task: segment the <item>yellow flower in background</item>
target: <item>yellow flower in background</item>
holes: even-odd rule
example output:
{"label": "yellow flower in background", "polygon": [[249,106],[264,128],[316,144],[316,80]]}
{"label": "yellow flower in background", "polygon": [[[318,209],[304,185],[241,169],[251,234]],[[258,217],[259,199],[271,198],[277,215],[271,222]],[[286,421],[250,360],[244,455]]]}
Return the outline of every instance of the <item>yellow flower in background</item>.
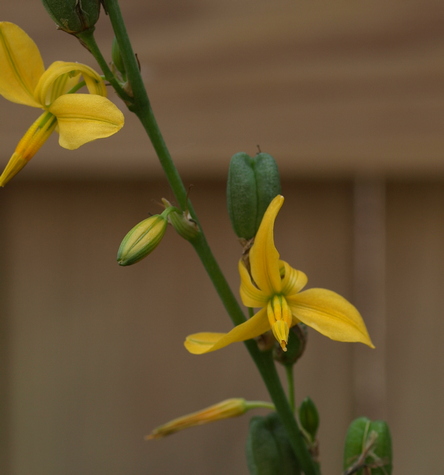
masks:
{"label": "yellow flower in background", "polygon": [[[31,126],[20,141],[0,178],[0,186],[3,186],[25,166],[55,129],[59,134],[59,144],[64,148],[73,150],[88,142],[113,135],[124,125],[124,117],[120,110],[106,98],[106,87],[100,75],[88,66],[79,63],[56,61],[45,70],[39,50],[31,38],[16,25],[8,22],[0,22],[0,95],[13,102],[45,110]],[[82,78],[90,94],[73,94],[83,85]]]}
{"label": "yellow flower in background", "polygon": [[287,263],[281,260],[274,243],[273,233],[275,219],[285,199],[279,195],[273,199],[265,213],[250,252],[250,273],[243,261],[238,262],[241,280],[240,293],[243,304],[248,307],[261,309],[251,318],[244,323],[235,327],[228,333],[198,333],[186,337],[185,346],[192,354],[203,354],[222,348],[232,343],[255,338],[271,329],[275,337],[285,351],[290,327],[302,322],[333,340],[348,342],[361,342],[374,348],[362,318],[357,309],[345,299],[333,291],[315,288],[302,291],[308,280],[304,273],[293,268]]}

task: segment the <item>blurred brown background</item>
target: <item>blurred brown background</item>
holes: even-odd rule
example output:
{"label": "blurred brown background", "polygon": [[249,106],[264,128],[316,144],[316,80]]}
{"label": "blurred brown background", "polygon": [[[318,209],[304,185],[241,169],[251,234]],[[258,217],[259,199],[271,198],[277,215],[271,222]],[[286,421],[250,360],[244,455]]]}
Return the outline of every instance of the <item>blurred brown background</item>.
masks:
{"label": "blurred brown background", "polygon": [[[283,258],[308,273],[310,286],[331,288],[352,300],[362,311],[377,349],[373,351],[360,345],[335,343],[310,331],[308,351],[296,369],[297,400],[310,394],[321,412],[320,445],[324,475],[340,474],[342,444],[348,423],[358,415],[388,419],[393,432],[396,474],[442,473],[441,448],[444,432],[441,405],[444,398],[444,292],[444,5],[438,0],[348,2],[171,0],[143,2],[124,0],[122,7],[161,128],[187,185],[215,253],[234,288],[239,284],[236,266],[240,248],[232,234],[225,207],[224,189],[229,157],[238,150],[254,154],[258,144],[279,161],[286,203],[277,221],[277,244]],[[163,440],[147,442],[142,438],[160,423],[230,397],[268,398],[261,381],[242,344],[202,357],[188,355],[181,345],[186,334],[205,330],[226,331],[231,325],[190,246],[170,230],[154,255],[132,268],[120,268],[115,262],[116,249],[129,227],[158,210],[161,197],[173,199],[151,147],[137,121],[126,112],[126,127],[117,135],[70,152],[60,148],[54,135],[18,177],[1,190],[0,347],[0,473],[13,475],[246,474],[244,448],[248,416],[194,429]],[[38,43],[47,66],[56,59],[96,64],[72,37],[57,31],[39,2],[2,0],[0,19],[17,23]],[[5,165],[16,144],[39,111],[0,100],[1,166]],[[104,14],[98,25],[98,37],[108,57],[111,33]]]}

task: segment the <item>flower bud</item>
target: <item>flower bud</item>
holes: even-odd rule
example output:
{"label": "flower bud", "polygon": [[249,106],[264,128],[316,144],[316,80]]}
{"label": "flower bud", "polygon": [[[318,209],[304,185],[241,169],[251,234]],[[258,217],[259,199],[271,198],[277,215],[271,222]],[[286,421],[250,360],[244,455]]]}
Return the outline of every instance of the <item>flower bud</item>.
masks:
{"label": "flower bud", "polygon": [[187,240],[190,240],[197,236],[200,232],[196,222],[193,219],[188,211],[182,212],[178,209],[172,206],[170,202],[163,197],[162,201],[166,208],[166,210],[169,210],[168,215],[168,221],[175,229],[180,236]]}
{"label": "flower bud", "polygon": [[75,35],[90,29],[93,29],[99,17],[101,0],[42,0],[43,5],[51,17],[62,31]]}
{"label": "flower bud", "polygon": [[155,249],[162,239],[165,233],[168,222],[166,217],[162,215],[154,215],[140,222],[130,230],[121,242],[117,255],[117,260],[120,266],[125,266],[132,265],[145,257]]}
{"label": "flower bud", "polygon": [[298,410],[299,420],[301,425],[306,432],[311,438],[311,441],[315,441],[317,432],[319,425],[319,414],[315,405],[311,398],[307,396],[301,404]]}
{"label": "flower bud", "polygon": [[349,427],[347,432],[344,451],[344,466],[345,474],[354,474],[361,475],[365,474],[374,475],[390,475],[392,472],[392,447],[390,431],[387,423],[381,420],[371,421],[365,417],[360,417],[352,422]]}
{"label": "flower bud", "polygon": [[246,412],[249,408],[248,403],[245,399],[239,398],[231,398],[233,399],[228,399],[199,411],[173,420],[155,429],[150,435],[146,436],[146,439],[155,439],[164,437],[184,429],[228,418],[240,416]]}
{"label": "flower bud", "polygon": [[241,152],[236,154],[231,158],[227,185],[227,200],[228,210],[234,231],[238,237],[247,240],[255,236],[265,212],[272,199],[281,192],[280,180],[277,165],[273,157],[265,153],[259,153],[254,158],[245,153]]}

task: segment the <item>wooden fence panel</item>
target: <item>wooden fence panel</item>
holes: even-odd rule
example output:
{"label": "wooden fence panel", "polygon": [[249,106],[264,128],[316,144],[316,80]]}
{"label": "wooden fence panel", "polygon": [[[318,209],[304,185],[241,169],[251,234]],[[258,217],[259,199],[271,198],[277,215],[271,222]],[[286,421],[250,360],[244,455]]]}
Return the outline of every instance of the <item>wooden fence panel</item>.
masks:
{"label": "wooden fence panel", "polygon": [[[249,419],[245,417],[199,428],[158,441],[146,442],[142,438],[154,427],[170,419],[232,396],[261,399],[268,396],[242,344],[200,358],[187,354],[181,345],[186,334],[202,330],[226,331],[231,325],[190,246],[169,229],[164,241],[150,257],[132,268],[120,268],[115,262],[115,254],[121,238],[132,225],[157,210],[160,197],[172,198],[164,185],[119,182],[17,183],[6,192],[2,214],[2,332],[1,387],[6,399],[3,471],[12,475],[157,474],[245,473],[244,444]],[[383,321],[362,309],[370,330],[383,323],[387,330],[375,338],[375,352],[357,345],[336,343],[310,331],[308,351],[296,369],[297,400],[311,394],[322,414],[321,451],[325,475],[340,474],[342,440],[349,421],[368,405],[368,397],[356,383],[358,351],[365,355],[368,372],[382,367],[386,377],[376,379],[371,391],[383,394],[370,417],[387,417],[393,428],[396,473],[439,473],[443,421],[439,408],[444,394],[442,328],[444,250],[444,184],[381,184],[385,217],[385,277],[381,284],[385,289]],[[284,182],[286,201],[276,224],[276,241],[282,257],[308,274],[309,286],[331,288],[353,300],[360,297],[355,287],[356,233],[356,189],[350,181]],[[196,181],[192,196],[216,255],[235,290],[239,281],[236,268],[240,247],[230,231],[222,182]],[[379,350],[387,357],[381,363]]]}

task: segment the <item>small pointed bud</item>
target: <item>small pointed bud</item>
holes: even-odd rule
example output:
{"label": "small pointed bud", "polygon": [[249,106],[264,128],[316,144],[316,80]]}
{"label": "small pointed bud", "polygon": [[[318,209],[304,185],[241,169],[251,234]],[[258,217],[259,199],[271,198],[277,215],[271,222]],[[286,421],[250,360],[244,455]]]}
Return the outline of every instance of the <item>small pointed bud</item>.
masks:
{"label": "small pointed bud", "polygon": [[319,425],[319,414],[315,404],[310,397],[306,397],[301,404],[298,410],[299,420],[303,428],[310,436],[312,442],[315,441],[317,432]]}
{"label": "small pointed bud", "polygon": [[200,232],[199,228],[196,223],[192,218],[188,211],[182,212],[178,209],[172,206],[170,202],[163,197],[162,201],[166,208],[166,210],[169,210],[168,217],[168,221],[174,228],[180,236],[187,240],[191,240],[197,236]]}
{"label": "small pointed bud", "polygon": [[249,404],[245,399],[239,398],[231,398],[223,401],[199,411],[173,420],[155,429],[150,435],[146,436],[146,440],[161,438],[179,431],[185,429],[195,426],[201,425],[220,420],[239,416],[245,413],[249,408]]}
{"label": "small pointed bud", "polygon": [[94,28],[95,25],[99,18],[101,2],[100,0],[42,0],[44,7],[60,29],[70,34],[75,35]]}
{"label": "small pointed bud", "polygon": [[290,328],[286,352],[284,351],[280,345],[275,345],[273,353],[273,358],[278,362],[285,366],[291,366],[297,362],[300,359],[304,352],[306,347],[308,335],[306,324],[300,323]]}
{"label": "small pointed bud", "polygon": [[119,46],[116,37],[114,37],[112,44],[112,52],[111,50],[112,63],[117,71],[121,74],[122,78],[125,79],[126,77],[126,71],[122,58]]}
{"label": "small pointed bud", "polygon": [[155,249],[162,239],[165,233],[168,222],[166,217],[162,215],[154,215],[140,222],[129,231],[122,241],[117,254],[117,260],[120,266],[125,266],[132,265],[145,257]]}
{"label": "small pointed bud", "polygon": [[360,417],[352,422],[348,429],[345,442],[344,455],[344,474],[347,475],[351,474],[388,475],[392,474],[392,449],[391,436],[388,424],[384,421],[378,420],[372,421],[365,417]]}
{"label": "small pointed bud", "polygon": [[243,240],[249,240],[255,236],[267,207],[276,195],[280,194],[281,190],[279,174],[276,162],[271,155],[264,153],[259,153],[254,158],[245,153],[241,152],[236,154],[231,158],[227,185],[227,203],[229,215],[236,235]]}

